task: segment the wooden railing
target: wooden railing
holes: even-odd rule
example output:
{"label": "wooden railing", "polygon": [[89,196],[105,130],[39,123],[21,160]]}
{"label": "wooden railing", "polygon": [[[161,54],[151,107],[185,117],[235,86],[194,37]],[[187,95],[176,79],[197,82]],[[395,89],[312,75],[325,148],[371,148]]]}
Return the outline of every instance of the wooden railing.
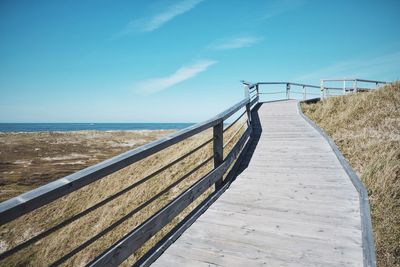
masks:
{"label": "wooden railing", "polygon": [[[370,80],[351,78],[344,78],[342,79],[321,79],[321,86],[307,84],[288,82],[261,82],[253,83],[246,81],[242,81],[243,84],[248,87],[249,86],[255,87],[259,95],[278,95],[283,96],[282,98],[290,99],[294,99],[299,98],[299,95],[302,100],[306,100],[310,98],[315,98],[319,96],[323,99],[330,96],[341,95],[351,92],[365,91],[375,89],[382,85],[389,84],[385,81]],[[260,92],[260,86],[265,85],[270,87],[274,86],[275,90],[271,91],[271,90]],[[328,82],[344,83],[342,87],[327,86]],[[375,85],[373,88],[360,86],[360,84],[369,84]],[[286,86],[280,90],[276,90],[276,86],[281,85]],[[346,82],[348,85],[350,82],[353,86],[346,86]],[[314,89],[311,92],[306,89]],[[292,95],[296,95],[295,97]]]}
{"label": "wooden railing", "polygon": [[[261,82],[253,83],[245,81],[241,82],[246,86],[251,86],[255,87],[259,95],[276,95],[283,96],[282,98],[290,99],[294,98],[293,95],[301,96],[302,99],[305,100],[309,98],[310,96],[313,97],[319,96],[321,94],[314,92],[310,92],[306,89],[320,89],[320,87],[315,85],[306,84],[289,82]],[[261,86],[266,86],[270,87],[274,86],[274,90],[262,91],[260,90]],[[284,88],[281,90],[275,87],[280,85],[284,85]]]}
{"label": "wooden railing", "polygon": [[[255,86],[249,86],[245,99],[207,121],[199,123],[158,140],[127,152],[110,159],[57,180],[8,200],[0,203],[0,223],[2,227],[63,197],[107,176],[163,150],[188,138],[212,128],[213,137],[166,165],[120,191],[104,199],[92,206],[69,217],[53,226],[40,232],[34,236],[22,241],[0,254],[0,265],[7,265],[7,259],[11,256],[29,246],[35,244],[51,234],[72,223],[77,223],[81,218],[155,176],[181,161],[207,145],[213,143],[213,155],[202,162],[178,180],[181,181],[213,159],[214,165],[213,169],[138,226],[132,229],[119,240],[110,246],[87,264],[89,266],[114,266],[120,264],[139,249],[147,241],[169,223],[208,189],[215,184],[215,194],[222,190],[229,180],[223,178],[251,138],[252,130],[251,112],[259,99]],[[121,219],[113,223],[104,230],[63,255],[63,256],[50,265],[60,265],[124,222],[126,218],[133,215],[138,209],[127,214]],[[244,116],[248,117],[245,121],[225,144],[223,134],[239,121],[243,121]],[[224,149],[226,144],[232,141],[234,136],[236,141],[228,154],[224,158]],[[225,123],[229,118],[244,109],[242,113],[229,124]],[[154,195],[144,206],[163,195],[159,193]],[[171,190],[179,183],[177,182],[162,191]]]}
{"label": "wooden railing", "polygon": [[[343,78],[341,79],[322,79],[321,82],[321,99],[323,99],[333,95],[344,95],[350,92],[352,92],[356,93],[359,91],[365,91],[375,89],[379,87],[380,85],[384,85],[388,83],[389,82],[383,81],[371,80],[352,78]],[[342,87],[329,87],[325,85],[328,83],[333,83],[331,82],[338,83],[342,83]],[[360,84],[364,84],[375,85],[373,88],[360,86]],[[347,86],[350,82],[351,86]],[[332,94],[329,93],[332,92],[336,92]]]}

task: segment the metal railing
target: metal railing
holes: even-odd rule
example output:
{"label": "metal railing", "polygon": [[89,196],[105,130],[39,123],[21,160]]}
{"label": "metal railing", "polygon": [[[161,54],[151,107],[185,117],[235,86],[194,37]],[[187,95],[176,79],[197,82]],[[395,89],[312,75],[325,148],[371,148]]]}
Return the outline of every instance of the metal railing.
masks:
{"label": "metal railing", "polygon": [[[150,174],[90,207],[73,215],[53,226],[40,232],[34,236],[22,241],[0,254],[0,265],[7,265],[7,259],[16,253],[70,224],[75,223],[86,215],[140,185],[184,159],[212,142],[213,155],[199,164],[182,177],[160,192],[151,197],[151,199],[129,212],[100,232],[73,249],[67,252],[60,258],[55,261],[50,265],[60,265],[123,223],[128,218],[136,214],[138,210],[144,207],[178,185],[183,180],[210,162],[214,162],[213,169],[145,221],[130,231],[89,262],[87,266],[114,266],[120,264],[139,249],[152,237],[168,224],[210,187],[214,185],[216,195],[229,181],[222,178],[227,173],[250,139],[252,131],[251,113],[260,98],[254,94],[254,90],[251,86],[244,99],[228,109],[205,122],[199,123],[158,140],[147,144],[92,166],[0,203],[0,225],[3,227],[8,223],[49,204],[63,197],[107,176],[191,137],[212,128],[213,137],[194,148],[190,151]],[[224,144],[224,133],[245,116],[247,115],[245,121]],[[242,109],[246,109],[233,122],[224,128],[224,122]],[[237,139],[229,153],[224,158],[224,149],[232,140]]]}

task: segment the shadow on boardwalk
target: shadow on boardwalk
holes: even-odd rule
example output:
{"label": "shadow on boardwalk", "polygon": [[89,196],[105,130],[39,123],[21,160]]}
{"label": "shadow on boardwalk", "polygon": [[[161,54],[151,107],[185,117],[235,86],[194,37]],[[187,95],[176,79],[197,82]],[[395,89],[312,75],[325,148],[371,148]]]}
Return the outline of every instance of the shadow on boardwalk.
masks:
{"label": "shadow on boardwalk", "polygon": [[251,114],[251,118],[253,129],[250,141],[247,143],[242,153],[239,157],[232,171],[229,173],[228,178],[231,182],[235,180],[248,166],[256,148],[261,136],[262,131],[262,127],[258,112],[259,108],[261,107],[262,103],[258,103],[254,108]]}

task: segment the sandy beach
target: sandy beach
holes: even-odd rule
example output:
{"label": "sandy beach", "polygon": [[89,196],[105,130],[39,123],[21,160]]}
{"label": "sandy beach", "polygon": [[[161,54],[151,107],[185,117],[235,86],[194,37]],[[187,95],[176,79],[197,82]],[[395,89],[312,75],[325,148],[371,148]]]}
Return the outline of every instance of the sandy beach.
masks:
{"label": "sandy beach", "polygon": [[0,133],[0,201],[6,200],[44,184],[77,171],[144,144],[157,139],[166,134],[174,132],[174,130],[135,130],[133,131],[86,131],[64,132]]}

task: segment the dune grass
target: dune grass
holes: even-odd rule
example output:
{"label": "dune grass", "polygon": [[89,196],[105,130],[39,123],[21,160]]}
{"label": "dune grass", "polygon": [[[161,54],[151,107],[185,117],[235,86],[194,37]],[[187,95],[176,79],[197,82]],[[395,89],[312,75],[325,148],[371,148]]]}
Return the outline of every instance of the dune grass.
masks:
{"label": "dune grass", "polygon": [[[112,224],[121,221],[112,231],[106,233],[73,256],[65,260],[61,265],[68,266],[83,266],[114,243],[154,214],[186,189],[196,182],[213,168],[212,151],[212,141],[210,143],[181,161],[137,186],[127,192],[58,230],[1,261],[0,266],[46,266],[55,262],[95,236],[104,231]],[[0,247],[2,252],[7,250],[65,220],[83,211],[135,183],[212,138],[212,128],[159,152],[89,185],[47,205],[23,216],[5,225],[0,228]],[[134,254],[124,262],[123,266],[129,266],[143,255],[159,240],[164,236],[198,204],[213,191],[212,187],[160,231]],[[224,156],[228,154],[247,126],[240,128],[245,122],[243,118],[223,134],[225,142],[229,141],[224,150]],[[203,162],[206,164],[181,181],[182,177]]]}
{"label": "dune grass", "polygon": [[172,133],[177,130],[145,130],[123,131],[91,131],[53,132],[0,132],[0,201],[4,201],[8,199],[57,179],[68,175],[84,168],[95,164],[134,148],[157,139],[166,134]]}
{"label": "dune grass", "polygon": [[313,120],[331,136],[353,168],[357,173],[367,188],[369,196],[377,256],[378,266],[383,267],[400,266],[400,81],[373,91],[331,98],[312,104],[302,104],[303,112]]}

